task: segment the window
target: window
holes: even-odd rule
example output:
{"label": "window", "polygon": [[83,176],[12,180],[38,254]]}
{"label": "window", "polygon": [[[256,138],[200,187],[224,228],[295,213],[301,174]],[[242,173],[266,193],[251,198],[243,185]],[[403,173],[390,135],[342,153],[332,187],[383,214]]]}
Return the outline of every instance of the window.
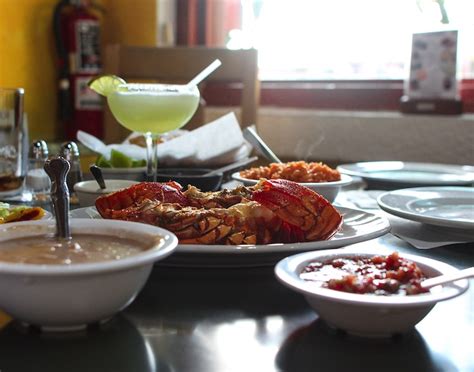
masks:
{"label": "window", "polygon": [[474,79],[474,26],[472,22],[474,11],[474,0],[269,0],[241,0],[242,10],[242,28],[229,33],[228,48],[256,47],[259,51],[259,62],[262,80],[307,80],[404,79],[407,74],[406,66],[409,62],[412,33],[444,29],[459,29],[458,69],[463,79]]}

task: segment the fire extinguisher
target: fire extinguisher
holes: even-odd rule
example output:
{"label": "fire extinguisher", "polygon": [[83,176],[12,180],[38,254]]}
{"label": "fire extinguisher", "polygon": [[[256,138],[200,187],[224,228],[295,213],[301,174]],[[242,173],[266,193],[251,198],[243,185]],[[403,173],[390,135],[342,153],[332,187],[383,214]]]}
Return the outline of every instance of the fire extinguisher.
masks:
{"label": "fire extinguisher", "polygon": [[94,6],[87,0],[61,0],[54,9],[53,26],[58,59],[59,79],[58,101],[59,117],[63,127],[65,137],[70,140],[76,140],[77,130],[82,130],[99,138],[103,138],[103,122],[102,99],[98,94],[88,88],[88,82],[101,72],[100,43],[100,20],[91,10]]}

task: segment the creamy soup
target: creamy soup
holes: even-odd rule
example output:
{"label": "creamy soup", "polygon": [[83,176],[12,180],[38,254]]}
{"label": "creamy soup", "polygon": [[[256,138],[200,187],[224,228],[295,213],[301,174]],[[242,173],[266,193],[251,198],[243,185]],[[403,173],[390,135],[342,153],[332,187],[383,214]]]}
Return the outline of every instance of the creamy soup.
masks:
{"label": "creamy soup", "polygon": [[[32,264],[68,265],[82,263],[90,263],[94,262],[118,260],[126,258],[144,251],[155,245],[148,242],[148,244],[141,243],[135,240],[122,238],[118,239],[113,236],[78,234],[67,240],[62,240],[49,236],[40,237],[36,236],[9,240],[0,243],[0,261],[6,262]],[[161,242],[162,238],[157,238],[157,242]]]}

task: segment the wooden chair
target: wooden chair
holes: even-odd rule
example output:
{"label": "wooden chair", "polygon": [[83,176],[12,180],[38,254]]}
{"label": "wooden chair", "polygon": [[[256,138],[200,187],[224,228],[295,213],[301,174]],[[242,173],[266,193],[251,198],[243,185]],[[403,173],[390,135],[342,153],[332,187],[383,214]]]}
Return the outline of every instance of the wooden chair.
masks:
{"label": "wooden chair", "polygon": [[[256,49],[242,50],[231,50],[223,48],[191,47],[144,47],[115,45],[106,46],[105,54],[104,73],[117,75],[128,81],[149,80],[171,83],[186,83],[209,64],[218,57],[223,64],[205,80],[211,82],[237,82],[242,84],[241,106],[240,121],[243,128],[256,123],[260,89],[258,77],[257,54]],[[127,136],[127,130],[117,123],[107,107],[105,114],[105,143],[114,143],[122,141]],[[200,120],[203,125],[203,114]]]}

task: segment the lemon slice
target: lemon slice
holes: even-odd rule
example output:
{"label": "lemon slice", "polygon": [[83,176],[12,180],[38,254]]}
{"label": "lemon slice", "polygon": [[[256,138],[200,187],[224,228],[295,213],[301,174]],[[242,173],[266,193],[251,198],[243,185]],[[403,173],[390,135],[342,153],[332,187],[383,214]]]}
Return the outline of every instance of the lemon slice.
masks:
{"label": "lemon slice", "polygon": [[113,75],[103,75],[95,78],[91,80],[88,84],[89,88],[101,95],[106,96],[113,92],[117,90],[118,86],[122,84],[126,84],[125,80],[117,76]]}

